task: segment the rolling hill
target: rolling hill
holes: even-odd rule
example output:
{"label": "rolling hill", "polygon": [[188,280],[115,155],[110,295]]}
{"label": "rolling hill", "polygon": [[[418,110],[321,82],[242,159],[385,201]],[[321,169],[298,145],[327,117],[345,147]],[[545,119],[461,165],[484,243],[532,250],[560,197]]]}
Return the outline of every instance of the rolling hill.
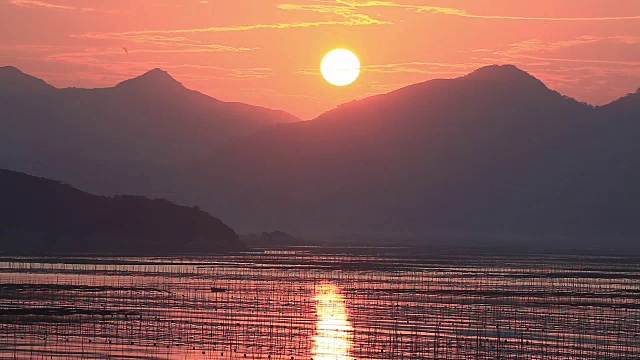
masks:
{"label": "rolling hill", "polygon": [[244,250],[245,246],[240,242],[236,233],[222,222],[197,208],[178,206],[166,200],[132,196],[103,197],[89,194],[55,181],[6,170],[0,170],[0,237],[2,245],[1,252],[7,254],[25,253],[30,254],[78,254],[82,253],[101,254],[172,255],[191,253],[203,254]]}

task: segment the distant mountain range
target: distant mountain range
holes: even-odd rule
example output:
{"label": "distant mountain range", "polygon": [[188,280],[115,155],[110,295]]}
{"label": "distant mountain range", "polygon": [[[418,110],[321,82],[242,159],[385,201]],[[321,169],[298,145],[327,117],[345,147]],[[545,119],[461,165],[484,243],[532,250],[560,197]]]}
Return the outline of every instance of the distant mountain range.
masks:
{"label": "distant mountain range", "polygon": [[[581,244],[638,244],[633,239],[640,235],[640,223],[634,218],[640,211],[640,93],[634,93],[600,108],[581,103],[553,91],[536,78],[511,65],[485,67],[461,78],[429,81],[345,104],[310,121],[300,122],[286,116],[276,125],[240,135],[210,150],[183,151],[181,166],[150,170],[128,172],[126,162],[133,159],[150,167],[157,166],[142,149],[114,146],[121,133],[101,130],[103,154],[125,160],[108,164],[102,172],[103,182],[83,169],[83,161],[70,160],[60,163],[59,151],[45,151],[38,141],[12,141],[13,154],[32,154],[32,163],[10,158],[17,167],[30,166],[36,175],[58,174],[55,178],[87,186],[102,193],[112,193],[114,185],[137,184],[135,189],[120,190],[167,197],[181,203],[202,204],[238,229],[256,231],[279,229],[299,234],[367,234],[394,237],[407,236],[424,242],[461,240],[559,243],[579,240]],[[27,118],[34,124],[48,124],[40,139],[57,136],[70,146],[67,152],[84,155],[93,138],[77,132],[56,133],[64,121],[37,110],[39,93],[53,91],[37,79],[11,86],[19,90],[1,96],[3,127],[25,121],[22,111],[42,114]],[[169,80],[128,93],[135,107],[155,108],[158,94],[174,91]],[[85,105],[84,97],[72,95],[68,101],[87,110],[87,117],[105,127],[101,108]],[[121,124],[127,136],[143,138],[150,127],[128,122]],[[175,121],[188,122],[193,113],[185,111],[157,121],[171,128]],[[176,143],[157,136],[158,154],[171,154]],[[2,133],[6,140],[16,139],[9,130]],[[127,82],[108,90],[117,94]],[[210,135],[206,129],[193,138]],[[117,98],[106,93],[101,99]],[[55,162],[55,172],[46,168]],[[188,101],[178,97],[176,103]],[[154,119],[156,112],[145,118]]]}
{"label": "distant mountain range", "polygon": [[2,242],[1,253],[55,254],[100,253],[147,255],[170,255],[192,253],[200,254],[236,251],[245,249],[235,232],[219,220],[198,209],[178,206],[165,200],[131,196],[104,197],[88,194],[65,184],[12,171],[0,170],[0,237]]}
{"label": "distant mountain range", "polygon": [[58,89],[13,67],[0,67],[0,166],[57,179],[62,179],[87,190],[110,193],[138,193],[149,188],[149,177],[179,171],[184,163],[205,157],[227,141],[258,131],[268,125],[300,121],[296,117],[285,112],[239,103],[224,102],[186,88],[163,70],[154,69],[136,78],[124,81],[111,88],[89,89],[68,88]]}

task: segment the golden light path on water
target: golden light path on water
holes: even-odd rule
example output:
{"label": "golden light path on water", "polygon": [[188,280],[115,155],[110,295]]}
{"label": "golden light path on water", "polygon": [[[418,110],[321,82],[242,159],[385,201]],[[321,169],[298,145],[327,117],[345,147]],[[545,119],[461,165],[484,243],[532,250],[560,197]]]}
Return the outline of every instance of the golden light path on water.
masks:
{"label": "golden light path on water", "polygon": [[317,322],[315,334],[313,338],[314,342],[312,350],[313,360],[352,360],[350,353],[353,337],[353,328],[349,320],[344,298],[339,292],[338,287],[332,284],[324,283],[316,287],[314,299],[316,303]]}

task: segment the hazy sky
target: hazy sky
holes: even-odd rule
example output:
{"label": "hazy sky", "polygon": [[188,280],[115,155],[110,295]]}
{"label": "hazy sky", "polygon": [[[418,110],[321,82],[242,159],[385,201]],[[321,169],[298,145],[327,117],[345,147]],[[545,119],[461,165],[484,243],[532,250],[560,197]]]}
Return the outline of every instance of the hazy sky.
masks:
{"label": "hazy sky", "polygon": [[[640,0],[403,0],[376,1],[352,0],[75,0],[0,0],[0,65],[13,65],[58,87],[105,87],[159,66],[187,86],[223,100],[245,102],[288,111],[303,118],[311,118],[341,103],[429,79],[457,77],[483,65],[512,63],[531,73],[562,93],[593,104],[605,103],[640,88]],[[322,55],[336,47],[348,47],[359,56],[364,68],[360,79],[351,86],[340,88],[327,84],[318,73]]]}

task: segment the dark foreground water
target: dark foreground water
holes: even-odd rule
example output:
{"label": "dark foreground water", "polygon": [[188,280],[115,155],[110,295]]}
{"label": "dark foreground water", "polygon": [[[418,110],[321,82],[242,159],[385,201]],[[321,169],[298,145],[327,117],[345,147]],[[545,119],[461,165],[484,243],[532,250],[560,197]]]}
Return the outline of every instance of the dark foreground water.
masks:
{"label": "dark foreground water", "polygon": [[636,259],[621,257],[538,256],[391,256],[319,254],[311,251],[298,251],[201,258],[3,258],[0,263],[0,359],[316,359],[640,359],[640,266]]}

